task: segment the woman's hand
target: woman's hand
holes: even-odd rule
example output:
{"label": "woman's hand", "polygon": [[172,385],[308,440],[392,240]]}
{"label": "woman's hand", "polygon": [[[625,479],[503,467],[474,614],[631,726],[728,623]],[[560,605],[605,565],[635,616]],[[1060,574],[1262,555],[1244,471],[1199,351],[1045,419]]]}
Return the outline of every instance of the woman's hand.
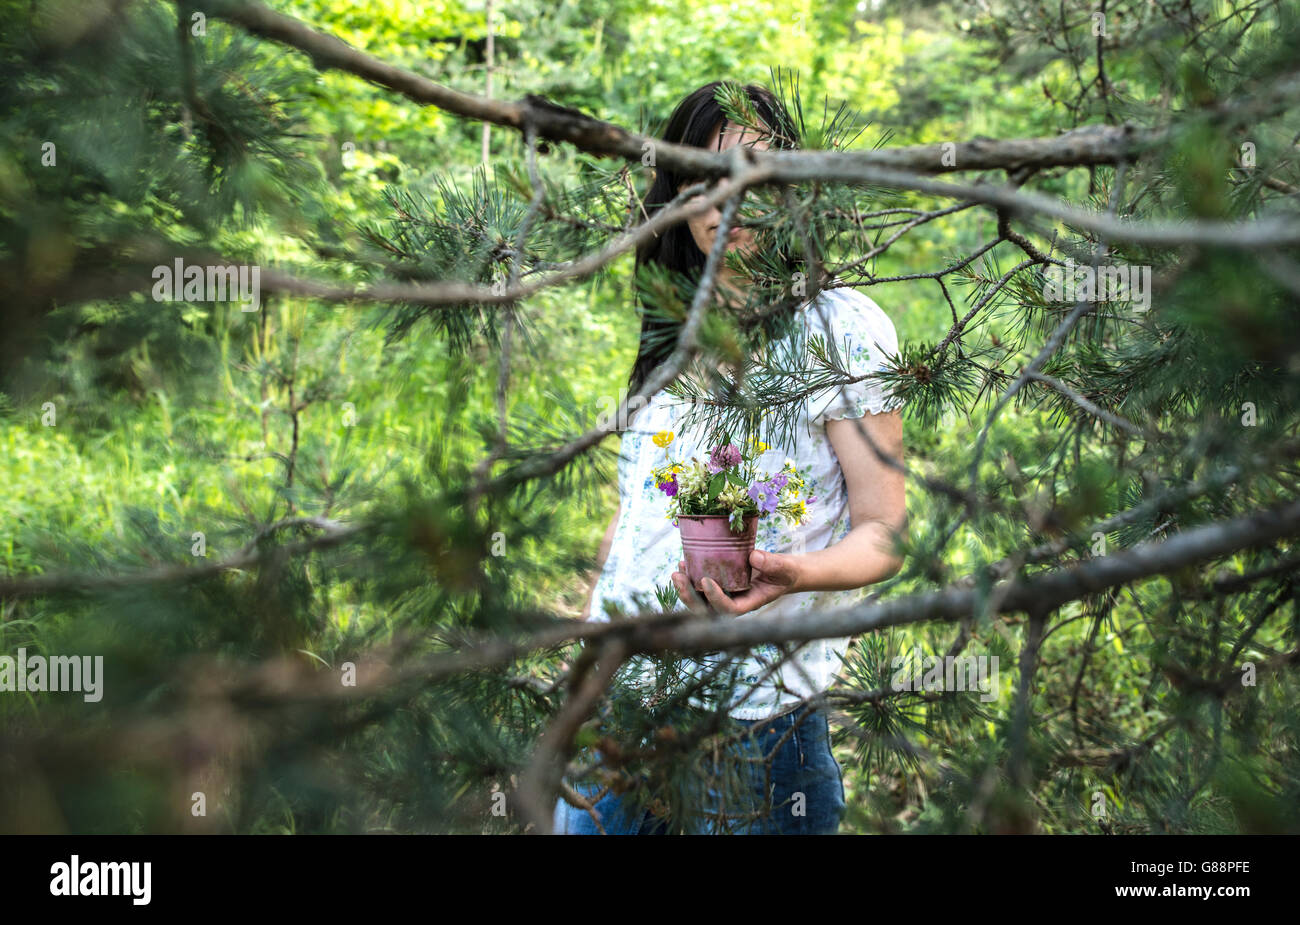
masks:
{"label": "woman's hand", "polygon": [[693,613],[706,616],[709,612],[738,615],[754,610],[792,591],[798,581],[800,556],[753,550],[749,560],[752,570],[751,587],[734,598],[730,597],[710,578],[704,578],[704,596],[694,589],[685,571],[685,561],[679,561],[679,570],[673,573],[672,578],[680,598]]}

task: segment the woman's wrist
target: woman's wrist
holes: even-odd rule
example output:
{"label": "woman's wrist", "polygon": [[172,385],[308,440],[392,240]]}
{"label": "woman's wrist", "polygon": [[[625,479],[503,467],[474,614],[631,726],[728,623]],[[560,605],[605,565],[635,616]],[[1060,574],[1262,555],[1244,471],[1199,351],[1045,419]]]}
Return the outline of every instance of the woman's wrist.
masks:
{"label": "woman's wrist", "polygon": [[790,594],[809,589],[804,587],[805,575],[805,554],[773,553],[765,551],[757,551],[751,559],[752,566],[762,572],[769,583],[782,586],[781,595]]}
{"label": "woman's wrist", "polygon": [[808,576],[807,559],[807,554],[788,554],[788,558],[794,579],[785,593],[790,594],[811,590],[807,585]]}
{"label": "woman's wrist", "polygon": [[842,539],[826,548],[803,554],[789,554],[790,566],[796,578],[788,592],[851,590],[867,586],[895,574],[902,562],[883,550],[881,537],[886,535],[883,525],[873,524],[852,529]]}

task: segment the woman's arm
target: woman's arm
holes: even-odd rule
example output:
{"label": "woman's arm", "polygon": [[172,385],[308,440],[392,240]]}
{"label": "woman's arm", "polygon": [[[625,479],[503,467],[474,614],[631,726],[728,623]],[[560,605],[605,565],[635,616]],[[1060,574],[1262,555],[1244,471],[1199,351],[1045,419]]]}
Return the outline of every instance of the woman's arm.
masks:
{"label": "woman's arm", "polygon": [[621,510],[621,500],[613,518],[608,527],[599,550],[595,573],[581,616],[584,621],[588,619],[596,582],[598,581],[612,544],[613,539]]}
{"label": "woman's arm", "polygon": [[[901,569],[902,559],[893,553],[892,534],[906,531],[905,477],[903,473],[880,459],[872,448],[871,443],[901,464],[904,454],[902,421],[900,412],[883,412],[858,418],[826,421],[826,432],[844,475],[852,528],[840,541],[826,548],[799,556],[794,585],[787,593],[815,590],[836,590],[858,588],[889,578]],[[869,443],[859,430],[859,424],[871,438]]]}

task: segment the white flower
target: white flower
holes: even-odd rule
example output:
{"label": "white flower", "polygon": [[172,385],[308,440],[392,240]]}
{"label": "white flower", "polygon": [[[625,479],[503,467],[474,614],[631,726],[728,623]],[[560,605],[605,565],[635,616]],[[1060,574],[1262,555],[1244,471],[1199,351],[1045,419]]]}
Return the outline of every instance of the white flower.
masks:
{"label": "white flower", "polygon": [[744,505],[747,499],[747,495],[741,488],[729,482],[724,489],[719,493],[718,500],[725,506],[733,510]]}
{"label": "white flower", "polygon": [[679,494],[692,495],[703,492],[709,477],[707,471],[697,462],[693,460],[683,472],[678,474]]}

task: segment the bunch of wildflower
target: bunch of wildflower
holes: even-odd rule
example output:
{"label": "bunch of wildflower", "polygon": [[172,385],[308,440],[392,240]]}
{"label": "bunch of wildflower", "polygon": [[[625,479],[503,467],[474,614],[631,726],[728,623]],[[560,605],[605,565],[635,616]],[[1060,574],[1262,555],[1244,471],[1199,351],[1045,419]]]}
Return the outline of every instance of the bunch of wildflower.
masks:
{"label": "bunch of wildflower", "polygon": [[[774,474],[758,473],[755,468],[756,461],[768,448],[767,444],[754,439],[743,449],[725,438],[711,448],[705,462],[693,457],[685,462],[666,459],[665,465],[651,469],[657,486],[668,499],[668,517],[676,523],[679,516],[726,515],[732,530],[739,532],[747,515],[765,517],[775,514],[785,517],[793,524],[801,524],[806,513],[806,505],[814,499],[800,499],[805,483],[792,459],[787,458],[781,470]],[[673,433],[665,431],[652,437],[654,444],[666,450],[676,437]]]}

